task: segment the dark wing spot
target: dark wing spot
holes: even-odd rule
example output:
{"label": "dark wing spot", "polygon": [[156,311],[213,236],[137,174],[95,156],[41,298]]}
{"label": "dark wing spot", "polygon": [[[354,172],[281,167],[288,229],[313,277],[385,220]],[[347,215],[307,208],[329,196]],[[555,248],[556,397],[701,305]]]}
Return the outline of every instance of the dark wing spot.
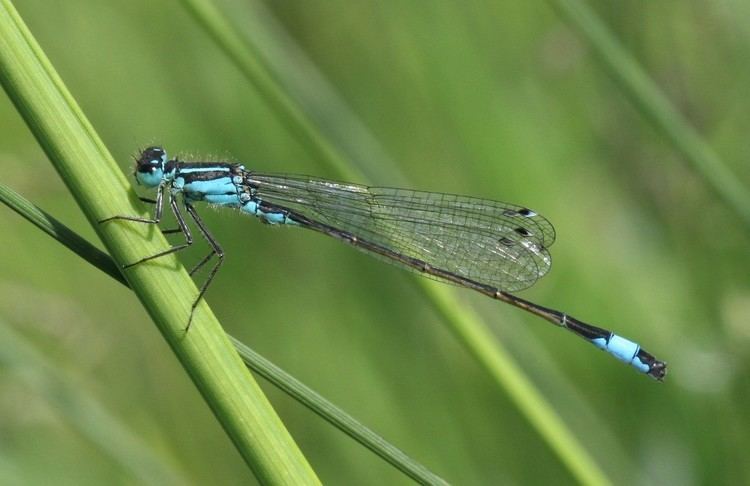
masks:
{"label": "dark wing spot", "polygon": [[503,215],[509,217],[515,217],[519,216],[526,217],[531,217],[536,215],[535,212],[527,208],[521,208],[517,210],[511,209],[507,209],[503,211]]}
{"label": "dark wing spot", "polygon": [[499,243],[507,247],[510,247],[514,245],[515,243],[513,240],[507,237],[504,236],[498,240]]}
{"label": "dark wing spot", "polygon": [[515,228],[515,232],[524,237],[528,237],[532,235],[531,234],[527,229],[522,227]]}

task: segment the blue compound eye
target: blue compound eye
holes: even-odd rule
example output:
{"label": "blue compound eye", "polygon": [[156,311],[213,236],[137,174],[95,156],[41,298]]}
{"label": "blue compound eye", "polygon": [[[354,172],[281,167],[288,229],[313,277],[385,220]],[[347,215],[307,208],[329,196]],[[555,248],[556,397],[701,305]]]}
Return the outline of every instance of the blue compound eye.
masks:
{"label": "blue compound eye", "polygon": [[155,187],[159,185],[164,175],[164,167],[167,161],[167,155],[164,149],[160,147],[149,147],[142,151],[136,162],[135,177],[138,182],[148,187]]}

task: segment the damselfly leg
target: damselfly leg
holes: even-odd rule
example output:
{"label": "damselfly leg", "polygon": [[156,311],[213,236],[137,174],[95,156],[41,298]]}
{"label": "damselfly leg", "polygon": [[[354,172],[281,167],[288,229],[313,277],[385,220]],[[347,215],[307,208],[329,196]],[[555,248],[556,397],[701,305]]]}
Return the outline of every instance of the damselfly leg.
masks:
{"label": "damselfly leg", "polygon": [[[194,316],[195,309],[207,290],[221,265],[223,263],[224,255],[222,248],[207,228],[193,206],[185,200],[184,207],[195,223],[201,234],[211,246],[211,252],[203,258],[188,272],[192,276],[209,261],[214,255],[218,256],[218,261],[212,268],[208,276],[199,289],[199,293],[192,303],[188,320],[185,331],[189,330]],[[169,205],[178,224],[178,228],[162,230],[162,234],[182,233],[185,239],[185,243],[173,246],[168,249],[122,266],[124,270],[152,260],[187,249],[193,244],[193,237],[178,204],[176,195],[170,192],[169,199]],[[160,224],[163,214],[163,196],[164,190],[161,186],[158,191],[156,200],[145,198],[138,198],[145,202],[155,204],[154,214],[152,219],[125,215],[118,215],[99,221],[100,224],[118,220],[128,221],[156,225]]]}

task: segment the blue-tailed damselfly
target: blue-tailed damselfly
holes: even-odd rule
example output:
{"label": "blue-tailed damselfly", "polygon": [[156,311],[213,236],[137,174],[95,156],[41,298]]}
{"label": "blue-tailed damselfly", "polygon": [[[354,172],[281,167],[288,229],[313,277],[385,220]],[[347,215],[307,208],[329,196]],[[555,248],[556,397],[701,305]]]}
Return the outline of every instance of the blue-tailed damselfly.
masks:
{"label": "blue-tailed damselfly", "polygon": [[189,328],[195,309],[223,262],[224,253],[195,210],[194,202],[206,202],[212,205],[235,208],[258,217],[265,223],[298,226],[326,234],[389,262],[438,280],[469,288],[527,311],[570,331],[655,379],[662,380],[667,372],[666,363],[658,360],[635,343],[608,330],[590,325],[559,311],[547,308],[517,297],[511,293],[530,287],[550,270],[551,260],[548,249],[555,239],[555,230],[547,219],[526,207],[466,196],[351,184],[305,176],[260,173],[246,170],[241,164],[213,162],[183,162],[175,158],[170,160],[161,147],[150,147],[142,151],[136,162],[135,178],[141,184],[156,191],[154,217],[113,216],[102,221],[123,220],[152,224],[160,223],[165,192],[179,227],[164,233],[183,233],[186,242],[129,264],[126,268],[187,248],[194,240],[183,216],[179,200],[211,247],[211,252],[190,271],[190,276],[216,256],[216,260],[191,307],[187,327]]}

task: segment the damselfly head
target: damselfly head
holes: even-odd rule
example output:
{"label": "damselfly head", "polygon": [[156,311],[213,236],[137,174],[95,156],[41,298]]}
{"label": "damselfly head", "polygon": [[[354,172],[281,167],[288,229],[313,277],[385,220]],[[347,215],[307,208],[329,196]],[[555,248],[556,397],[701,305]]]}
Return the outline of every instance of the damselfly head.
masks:
{"label": "damselfly head", "polygon": [[167,161],[167,155],[164,149],[154,146],[147,148],[141,152],[140,156],[136,159],[135,176],[137,182],[148,187],[157,187],[161,182],[164,175],[164,168]]}

